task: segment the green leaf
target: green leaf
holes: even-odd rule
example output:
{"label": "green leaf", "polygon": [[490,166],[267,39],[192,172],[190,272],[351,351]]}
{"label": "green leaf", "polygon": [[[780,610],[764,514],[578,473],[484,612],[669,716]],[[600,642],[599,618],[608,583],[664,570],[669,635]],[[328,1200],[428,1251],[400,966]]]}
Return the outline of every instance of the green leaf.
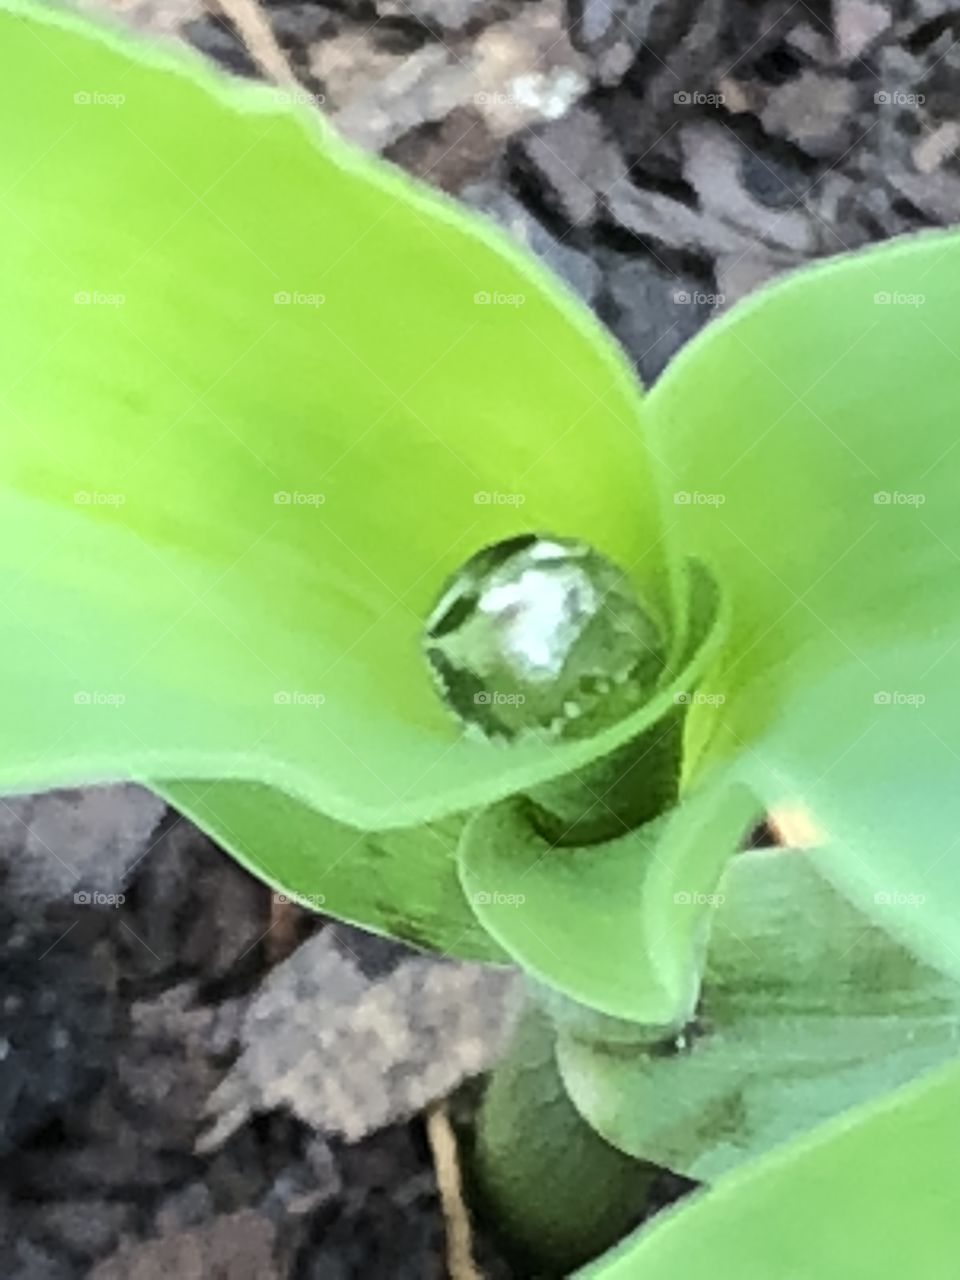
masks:
{"label": "green leaf", "polygon": [[482,546],[532,529],[585,540],[622,565],[652,611],[666,622],[673,607],[659,484],[639,433],[639,391],[625,360],[586,309],[488,224],[339,141],[317,116],[281,92],[223,79],[183,52],[140,44],[77,16],[7,0],[0,9],[3,291],[7,323],[0,351],[2,662],[6,702],[0,741],[0,789],[118,777],[256,780],[362,828],[407,825],[462,810],[576,767],[633,736],[628,720],[596,741],[498,750],[465,738],[436,695],[419,645],[423,623],[448,576]]}
{"label": "green leaf", "polygon": [[[820,870],[874,920],[923,959],[960,981],[960,936],[957,925],[960,894],[957,830],[953,825],[957,762],[954,747],[960,716],[960,688],[939,634],[927,641],[907,642],[879,657],[865,651],[871,668],[844,666],[810,688],[810,703],[797,709],[789,736],[785,734],[769,758],[783,777],[804,779],[801,802],[779,816],[786,833],[797,823],[800,837],[816,843],[810,854]],[[822,776],[810,777],[809,767],[821,729],[817,710],[838,707],[843,711],[841,752]],[[906,691],[910,701],[873,703],[876,670],[882,670],[884,691]],[[860,701],[856,716],[849,703]]]}
{"label": "green leaf", "polygon": [[248,783],[179,780],[149,785],[192,820],[254,874],[278,891],[307,907],[420,946],[466,958],[501,963],[509,958],[479,924],[464,898],[456,870],[456,848],[464,819],[456,815],[421,827],[378,833],[364,832],[335,821],[274,788]]}
{"label": "green leaf", "polygon": [[923,965],[863,916],[820,876],[803,853],[773,848],[744,853],[732,859],[718,888],[701,999],[695,1021],[681,1045],[648,1052],[564,1037],[558,1050],[561,1069],[573,1100],[602,1137],[627,1152],[705,1182],[857,1104],[888,1092],[960,1051],[960,985]]}
{"label": "green leaf", "polygon": [[552,846],[533,828],[530,802],[520,797],[476,814],[466,826],[460,845],[460,869],[465,893],[482,924],[521,966],[543,982],[575,1000],[612,1017],[648,1024],[653,1031],[682,1026],[692,1013],[698,994],[707,896],[715,886],[724,863],[744,835],[756,810],[754,798],[741,789],[690,796],[667,816],[612,841],[580,847]]}
{"label": "green leaf", "polygon": [[[956,855],[960,797],[955,781],[960,758],[957,629],[960,624],[960,528],[955,408],[960,399],[960,234],[953,231],[906,239],[809,269],[756,295],[709,328],[680,354],[648,397],[648,421],[673,475],[676,514],[672,534],[706,562],[728,595],[733,620],[724,652],[702,687],[724,706],[692,706],[690,732],[701,758],[689,766],[694,778],[731,771],[749,781],[773,809],[801,810],[825,850],[823,869],[862,906],[930,960],[960,976],[956,921],[960,912],[960,862]],[[875,896],[926,893],[925,911],[893,912]]]}
{"label": "green leaf", "polygon": [[722,1179],[715,1187],[676,1207],[577,1274],[579,1280],[705,1280],[735,1276],[739,1280],[857,1280],[954,1280],[956,1273],[956,1180],[957,1116],[960,1105],[960,1070],[954,1065],[867,1107],[848,1113],[813,1133]]}

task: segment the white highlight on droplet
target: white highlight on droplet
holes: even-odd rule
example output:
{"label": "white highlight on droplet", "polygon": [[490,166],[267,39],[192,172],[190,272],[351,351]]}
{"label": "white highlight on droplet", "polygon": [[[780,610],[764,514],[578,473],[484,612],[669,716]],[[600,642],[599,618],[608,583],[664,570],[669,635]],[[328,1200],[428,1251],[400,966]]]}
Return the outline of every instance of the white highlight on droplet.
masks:
{"label": "white highlight on droplet", "polygon": [[[513,582],[491,587],[480,596],[479,610],[490,617],[498,632],[501,651],[506,659],[526,678],[537,681],[548,681],[559,677],[574,645],[599,605],[598,595],[588,576],[578,566],[566,565],[561,568],[528,568]],[[567,553],[559,544],[545,542],[533,549],[534,558],[548,562],[561,558]]]}

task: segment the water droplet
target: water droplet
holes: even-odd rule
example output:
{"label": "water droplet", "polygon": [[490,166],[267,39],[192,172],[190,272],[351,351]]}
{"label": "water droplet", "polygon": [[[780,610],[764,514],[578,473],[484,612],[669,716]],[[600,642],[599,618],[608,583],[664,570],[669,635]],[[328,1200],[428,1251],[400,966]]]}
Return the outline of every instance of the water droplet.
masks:
{"label": "water droplet", "polygon": [[606,557],[579,540],[529,536],[514,538],[478,552],[447,584],[427,624],[425,650],[446,701],[463,723],[491,738],[514,738],[531,732],[559,737],[585,736],[622,718],[647,701],[663,667],[663,641],[657,625],[635,595],[623,572]]}

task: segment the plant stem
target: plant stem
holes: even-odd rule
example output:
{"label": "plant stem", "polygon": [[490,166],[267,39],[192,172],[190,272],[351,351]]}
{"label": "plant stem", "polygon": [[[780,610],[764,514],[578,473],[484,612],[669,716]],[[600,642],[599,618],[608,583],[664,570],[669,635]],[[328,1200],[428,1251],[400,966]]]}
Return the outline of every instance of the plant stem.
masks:
{"label": "plant stem", "polygon": [[480,1210],[527,1277],[560,1278],[615,1244],[642,1219],[651,1182],[657,1171],[654,1166],[632,1159],[606,1143],[581,1118],[566,1093],[555,1059],[555,1028],[549,1016],[530,999],[522,1015],[508,1053],[494,1071],[478,1113],[472,1167],[475,1194]]}
{"label": "plant stem", "polygon": [[[547,1007],[532,992],[507,1054],[494,1070],[477,1117],[473,1164],[476,1198],[526,1277],[563,1277],[614,1245],[643,1219],[656,1169],[613,1148],[585,1122],[569,1098],[556,1061],[557,1025]],[[542,836],[556,846],[596,846],[596,857],[603,857],[603,844],[662,815],[677,801],[685,708],[679,707],[640,736],[585,769],[534,789],[529,795],[537,810],[536,822]]]}
{"label": "plant stem", "polygon": [[539,811],[538,827],[545,838],[560,846],[597,844],[617,837],[656,818],[676,803],[682,752],[683,708],[679,708],[622,747],[574,774],[569,774],[531,790],[530,796]]}

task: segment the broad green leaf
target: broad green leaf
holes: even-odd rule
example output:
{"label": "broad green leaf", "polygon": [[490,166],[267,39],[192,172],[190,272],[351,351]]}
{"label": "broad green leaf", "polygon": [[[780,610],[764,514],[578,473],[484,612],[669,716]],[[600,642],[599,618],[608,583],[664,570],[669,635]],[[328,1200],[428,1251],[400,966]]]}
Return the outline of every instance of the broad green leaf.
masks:
{"label": "broad green leaf", "polygon": [[[809,269],[756,295],[710,327],[680,354],[648,397],[648,421],[675,479],[674,536],[706,562],[729,597],[733,621],[724,652],[702,689],[725,701],[722,717],[704,704],[691,708],[691,737],[702,754],[694,778],[731,767],[759,790],[771,808],[803,809],[825,848],[824,871],[926,958],[960,976],[956,923],[960,909],[960,861],[955,854],[960,815],[958,711],[960,608],[960,463],[956,425],[960,388],[960,234],[955,231],[906,239]],[[907,914],[876,909],[875,894],[927,893],[927,911]]]}
{"label": "broad green leaf", "polygon": [[[820,869],[866,913],[928,962],[960,981],[960,833],[953,823],[960,760],[955,752],[960,714],[960,684],[938,633],[928,639],[902,643],[899,648],[880,653],[863,650],[867,668],[858,663],[842,666],[812,688],[809,704],[797,708],[790,731],[772,744],[767,760],[782,778],[803,780],[801,804],[784,812],[785,831],[794,820],[808,827],[807,839],[816,843],[810,854]],[[837,754],[823,774],[811,777],[809,766],[822,725],[817,723],[817,708],[846,707],[857,701],[859,714],[848,713],[838,727]],[[874,701],[877,672],[891,700]],[[906,701],[893,701],[893,691],[903,691]]]}
{"label": "broad green leaf", "polygon": [[471,959],[505,963],[506,954],[480,926],[464,898],[457,875],[456,850],[464,819],[456,815],[421,827],[380,833],[364,832],[335,821],[272,787],[239,782],[177,781],[150,785],[217,841],[254,874],[285,895],[310,908],[417,945]]}
{"label": "broad green leaf", "polygon": [[596,741],[498,750],[464,737],[436,695],[419,646],[423,622],[448,576],[482,546],[531,529],[586,540],[619,564],[668,630],[672,605],[659,483],[639,432],[639,391],[625,360],[586,309],[486,223],[337,140],[315,113],[280,92],[224,79],[184,52],[140,44],[79,17],[8,0],[0,8],[0,231],[5,329],[0,351],[0,560],[5,711],[0,739],[0,787],[8,790],[124,776],[258,781],[365,829],[407,825],[470,807],[572,769],[634,735],[627,720]]}
{"label": "broad green leaf", "polygon": [[867,1107],[859,1108],[726,1177],[713,1188],[683,1202],[576,1275],[579,1280],[693,1280],[883,1280],[954,1280],[957,1270],[956,1247],[958,1200],[956,1181],[957,1149],[960,1132],[960,1070],[954,1065]]}
{"label": "broad green leaf", "polygon": [[629,1154],[645,1158],[704,1182],[852,1107],[891,1090],[960,1053],[960,986],[918,961],[860,913],[819,875],[803,852],[775,849],[746,852],[731,860],[715,896],[707,964],[696,1019],[680,1043],[650,1052],[564,1037],[559,1048],[560,1067],[575,1103],[603,1137]]}
{"label": "broad green leaf", "polygon": [[692,1014],[698,992],[708,900],[727,858],[743,837],[756,810],[754,799],[743,789],[689,796],[668,815],[617,839],[582,847],[552,846],[533,827],[529,802],[519,797],[474,815],[464,830],[460,847],[461,876],[466,896],[484,927],[526,971],[568,997],[612,1017],[640,1022],[660,1030],[681,1027]]}

